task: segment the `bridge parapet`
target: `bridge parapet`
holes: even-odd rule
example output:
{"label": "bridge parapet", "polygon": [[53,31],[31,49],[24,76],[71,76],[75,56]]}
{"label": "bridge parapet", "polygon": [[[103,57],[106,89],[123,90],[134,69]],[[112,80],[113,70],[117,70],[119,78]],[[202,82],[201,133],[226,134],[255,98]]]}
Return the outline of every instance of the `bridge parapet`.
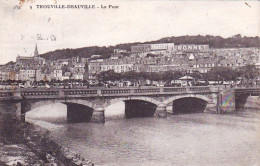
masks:
{"label": "bridge parapet", "polygon": [[209,91],[210,89],[210,87],[190,87],[189,90],[192,91]]}
{"label": "bridge parapet", "polygon": [[206,86],[204,87],[147,87],[129,88],[123,89],[125,88],[116,88],[88,89],[27,89],[12,91],[4,90],[6,91],[0,91],[0,100],[5,99],[14,98],[14,96],[21,96],[27,98],[56,98],[77,97],[88,97],[109,96],[127,96],[132,95],[130,96],[151,95],[164,95],[173,94],[194,93],[204,93],[215,92],[215,90],[210,87]]}
{"label": "bridge parapet", "polygon": [[150,93],[159,92],[160,94],[160,88],[152,88],[150,89],[134,89],[134,93]]}
{"label": "bridge parapet", "polygon": [[57,96],[59,92],[55,90],[51,90],[53,91],[23,91],[22,90],[21,95],[26,97],[27,96],[47,96],[45,95],[50,96]]}
{"label": "bridge parapet", "polygon": [[235,94],[246,94],[255,95],[259,95],[260,97],[260,88],[235,88]]}
{"label": "bridge parapet", "polygon": [[14,95],[12,94],[14,93],[10,92],[6,91],[8,92],[0,92],[0,96],[1,98],[5,98],[12,97]]}
{"label": "bridge parapet", "polygon": [[97,90],[90,90],[78,89],[74,90],[76,89],[72,90],[64,90],[64,95],[78,95],[83,94],[81,95],[87,94],[85,95],[90,94],[97,94]]}
{"label": "bridge parapet", "polygon": [[163,88],[163,92],[185,92],[186,90],[186,88],[184,87],[180,88],[182,87],[178,88]]}
{"label": "bridge parapet", "polygon": [[101,92],[101,94],[127,94],[125,93],[129,94],[130,93],[130,89],[116,89],[112,90],[114,89],[111,89],[107,90],[100,90]]}

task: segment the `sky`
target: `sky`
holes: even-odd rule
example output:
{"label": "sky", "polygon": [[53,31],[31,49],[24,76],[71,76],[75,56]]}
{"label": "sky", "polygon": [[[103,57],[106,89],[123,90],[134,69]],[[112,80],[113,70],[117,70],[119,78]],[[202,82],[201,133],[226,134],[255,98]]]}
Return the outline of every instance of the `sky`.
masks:
{"label": "sky", "polygon": [[[17,55],[24,56],[32,56],[37,42],[39,54],[59,49],[68,48],[78,48],[97,45],[98,46],[106,46],[132,42],[141,42],[155,40],[165,37],[188,35],[216,35],[224,37],[229,37],[238,34],[245,36],[260,36],[260,1],[155,1],[137,0],[133,1],[127,0],[122,1],[116,0],[100,0],[92,1],[76,0],[72,1],[50,0],[26,0],[18,10],[19,0],[0,0],[0,65],[11,61],[15,61]],[[95,5],[96,9],[37,9],[37,5]],[[120,6],[116,9],[100,9],[101,5],[105,6],[109,5]]]}

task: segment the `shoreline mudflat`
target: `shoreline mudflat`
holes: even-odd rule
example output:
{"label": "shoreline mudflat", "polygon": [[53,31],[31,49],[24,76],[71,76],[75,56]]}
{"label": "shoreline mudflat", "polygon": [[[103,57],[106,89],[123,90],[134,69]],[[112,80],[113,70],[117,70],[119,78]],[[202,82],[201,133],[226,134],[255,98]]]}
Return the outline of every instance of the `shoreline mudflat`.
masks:
{"label": "shoreline mudflat", "polygon": [[10,135],[6,136],[2,135],[0,139],[0,164],[4,166],[7,165],[18,165],[16,166],[25,165],[52,165],[67,166],[65,165],[74,166],[78,165],[85,166],[94,166],[95,164],[89,160],[85,159],[81,155],[74,152],[67,148],[60,145],[52,140],[50,136],[49,131],[39,126],[28,123],[16,126],[16,131]]}

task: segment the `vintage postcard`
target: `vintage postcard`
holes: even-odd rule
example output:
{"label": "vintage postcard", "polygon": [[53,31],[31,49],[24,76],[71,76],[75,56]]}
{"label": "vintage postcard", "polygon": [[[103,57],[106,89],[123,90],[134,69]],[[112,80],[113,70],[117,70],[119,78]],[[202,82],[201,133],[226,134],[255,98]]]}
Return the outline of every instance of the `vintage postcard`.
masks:
{"label": "vintage postcard", "polygon": [[92,166],[96,165],[117,166],[185,166],[260,166],[260,1],[211,1],[195,0],[191,1],[165,0],[7,0],[0,0],[0,165],[21,166],[47,165],[62,166]]}

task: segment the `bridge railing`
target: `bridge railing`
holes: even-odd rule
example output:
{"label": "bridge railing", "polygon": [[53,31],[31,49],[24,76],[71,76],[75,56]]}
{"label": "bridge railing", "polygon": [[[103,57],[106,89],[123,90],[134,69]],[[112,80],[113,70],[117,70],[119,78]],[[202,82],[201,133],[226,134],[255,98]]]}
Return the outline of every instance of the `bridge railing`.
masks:
{"label": "bridge railing", "polygon": [[235,88],[234,90],[235,94],[243,94],[258,95],[259,97],[260,93],[260,88]]}
{"label": "bridge railing", "polygon": [[210,89],[210,87],[206,86],[208,87],[190,87],[189,90],[192,91],[209,91]]}
{"label": "bridge railing", "polygon": [[88,95],[93,94],[97,94],[97,90],[88,90],[80,89],[82,90],[77,89],[75,90],[64,90],[64,95],[86,95],[90,94]]}
{"label": "bridge railing", "polygon": [[134,89],[134,93],[160,93],[160,88],[152,88],[150,89]]}
{"label": "bridge railing", "polygon": [[43,91],[22,91],[21,94],[23,96],[54,96],[58,95],[58,91],[53,90],[49,91],[45,91],[47,90]]}
{"label": "bridge railing", "polygon": [[[201,87],[152,87],[146,88],[148,87],[128,88],[125,89],[121,88],[113,88],[91,89],[39,89],[26,89],[15,92],[15,93],[20,94],[20,97],[32,98],[36,97],[43,98],[52,98],[73,97],[82,97],[103,96],[112,96],[139,95],[148,95],[169,94],[190,93],[210,92],[214,91],[211,87],[205,86]],[[0,91],[0,98],[6,98],[14,96],[14,91]]]}
{"label": "bridge railing", "polygon": [[173,87],[175,88],[163,88],[163,92],[183,92],[187,90],[187,88],[183,87],[177,87],[179,88]]}
{"label": "bridge railing", "polygon": [[0,98],[6,98],[14,96],[13,95],[13,93],[11,92],[6,91],[2,91],[1,93],[0,91]]}

